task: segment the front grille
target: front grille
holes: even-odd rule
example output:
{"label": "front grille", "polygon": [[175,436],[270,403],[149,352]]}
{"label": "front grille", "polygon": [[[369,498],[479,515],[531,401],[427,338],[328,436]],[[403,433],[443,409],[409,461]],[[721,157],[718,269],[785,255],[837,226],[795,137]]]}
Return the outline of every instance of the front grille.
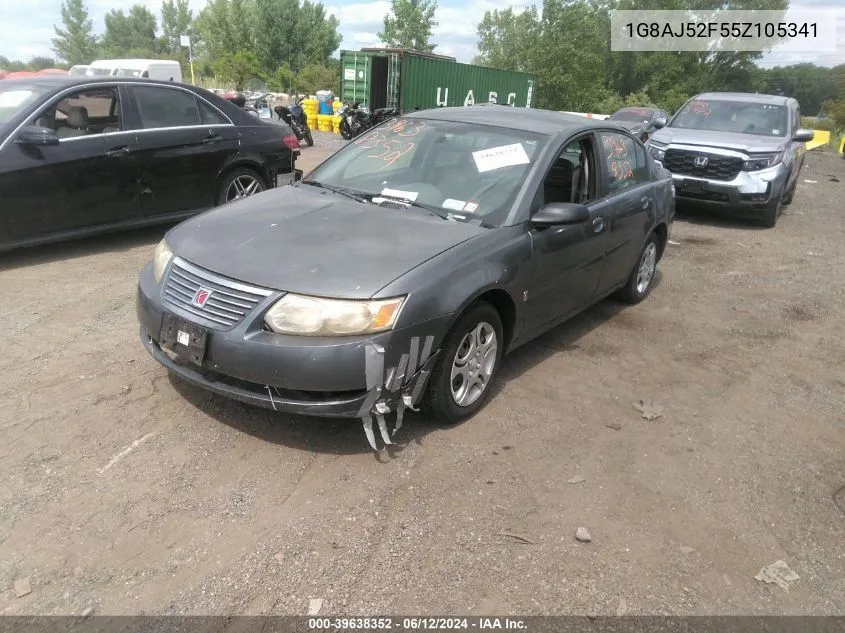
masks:
{"label": "front grille", "polygon": [[[263,299],[273,293],[269,290],[251,286],[229,279],[193,265],[177,257],[169,269],[164,288],[164,299],[165,303],[205,319],[213,329],[228,330],[240,323]],[[194,301],[200,288],[207,291],[211,294],[200,308]]]}
{"label": "front grille", "polygon": [[[734,179],[740,172],[744,161],[738,157],[726,156],[686,150],[674,149],[668,149],[665,153],[663,164],[670,173],[687,175],[715,180],[729,181]],[[699,157],[707,158],[707,165],[703,167],[695,167],[695,160]]]}

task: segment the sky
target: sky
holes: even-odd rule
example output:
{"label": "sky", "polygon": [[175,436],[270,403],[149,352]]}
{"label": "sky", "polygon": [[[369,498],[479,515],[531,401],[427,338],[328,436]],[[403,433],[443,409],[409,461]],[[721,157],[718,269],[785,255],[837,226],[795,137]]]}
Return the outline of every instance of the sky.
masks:
{"label": "sky", "polygon": [[[51,25],[60,23],[60,0],[30,0],[25,3],[4,2],[0,24],[0,55],[13,59],[25,60],[33,56],[53,56],[50,39],[55,35]],[[534,3],[530,0],[517,0],[518,4],[502,0],[439,0],[436,18],[439,23],[435,29],[433,38],[438,44],[435,52],[455,57],[461,62],[470,62],[477,52],[477,26],[486,10],[497,9]],[[389,0],[353,0],[349,2],[334,0],[322,0],[328,11],[338,17],[343,38],[341,48],[355,50],[365,47],[380,46],[376,33],[383,27],[383,18],[389,9]],[[827,53],[781,50],[773,51],[759,63],[765,67],[805,62],[828,66],[845,63],[845,0],[808,0],[792,4],[792,8],[814,8],[835,9],[837,13],[837,51]],[[135,3],[145,4],[160,20],[161,0],[86,0],[95,31],[102,32],[104,15],[112,8],[128,10]],[[206,0],[189,0],[195,14],[206,5]]]}

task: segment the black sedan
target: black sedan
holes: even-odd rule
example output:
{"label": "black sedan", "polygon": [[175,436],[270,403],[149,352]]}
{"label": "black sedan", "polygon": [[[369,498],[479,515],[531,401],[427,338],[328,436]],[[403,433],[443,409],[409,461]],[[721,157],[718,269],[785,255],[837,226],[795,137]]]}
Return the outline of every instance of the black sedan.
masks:
{"label": "black sedan", "polygon": [[611,123],[527,108],[514,117],[512,108],[494,105],[421,111],[391,120],[355,139],[300,182],[216,209],[171,229],[140,276],[136,305],[142,342],[153,357],[173,373],[202,388],[249,403],[298,414],[359,418],[374,448],[374,420],[385,443],[391,443],[385,416],[394,415],[396,431],[406,410],[421,404],[432,418],[449,425],[474,414],[490,398],[502,355],[612,294],[634,304],[648,295],[674,219],[674,194],[670,175],[651,159],[640,142]]}
{"label": "black sedan", "polygon": [[647,107],[627,107],[619,110],[610,116],[609,120],[627,129],[636,137],[643,142],[647,141],[651,134],[656,130],[666,125],[670,117],[666,112],[657,108]]}
{"label": "black sedan", "polygon": [[299,143],[287,125],[263,122],[207,90],[177,83],[123,78],[93,78],[64,75],[0,81],[0,250],[86,235],[97,232],[179,220],[231,200],[256,193],[292,179]]}

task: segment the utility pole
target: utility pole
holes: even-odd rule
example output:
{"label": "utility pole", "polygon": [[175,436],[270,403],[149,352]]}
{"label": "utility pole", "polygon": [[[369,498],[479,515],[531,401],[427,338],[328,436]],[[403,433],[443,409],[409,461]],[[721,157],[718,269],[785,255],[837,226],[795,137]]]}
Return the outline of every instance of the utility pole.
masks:
{"label": "utility pole", "polygon": [[186,35],[182,35],[180,38],[180,43],[182,47],[187,46],[189,49],[189,60],[191,75],[191,83],[195,85],[194,71],[192,51],[192,46],[190,36]]}

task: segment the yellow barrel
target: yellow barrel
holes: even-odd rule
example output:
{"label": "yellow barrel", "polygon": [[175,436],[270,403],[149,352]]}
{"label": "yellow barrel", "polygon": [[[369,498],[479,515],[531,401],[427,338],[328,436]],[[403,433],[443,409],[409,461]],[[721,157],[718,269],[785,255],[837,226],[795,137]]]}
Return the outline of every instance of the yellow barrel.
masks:
{"label": "yellow barrel", "polygon": [[321,114],[317,116],[318,120],[318,130],[325,132],[332,132],[332,115],[325,115]]}
{"label": "yellow barrel", "polygon": [[340,134],[340,124],[342,120],[342,117],[336,115],[332,117],[332,130],[334,134]]}
{"label": "yellow barrel", "polygon": [[318,129],[318,115],[307,112],[306,115],[309,128],[313,130]]}
{"label": "yellow barrel", "polygon": [[335,113],[342,107],[342,103],[340,99],[336,98],[333,103],[332,105],[333,109],[334,114]]}

